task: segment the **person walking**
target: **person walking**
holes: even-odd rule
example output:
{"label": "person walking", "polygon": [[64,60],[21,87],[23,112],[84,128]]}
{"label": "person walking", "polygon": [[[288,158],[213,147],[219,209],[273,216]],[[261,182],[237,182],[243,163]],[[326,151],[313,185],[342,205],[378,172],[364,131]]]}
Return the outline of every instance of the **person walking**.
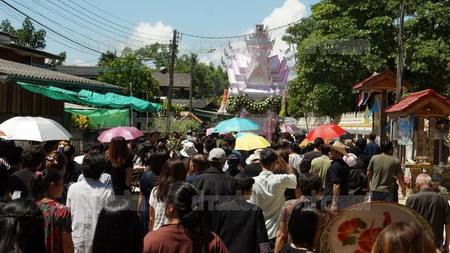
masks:
{"label": "person walking", "polygon": [[100,176],[105,167],[105,158],[97,151],[91,151],[83,159],[83,173],[85,180],[72,184],[68,190],[67,205],[72,215],[72,237],[76,253],[88,253],[92,252],[92,247],[95,230],[99,214],[104,206],[115,198],[114,192],[111,186],[104,184],[99,181]]}
{"label": "person walking", "polygon": [[[277,155],[276,151],[270,148],[266,148],[261,151],[260,156],[260,162],[263,167],[263,170],[258,177],[254,177],[255,182],[249,203],[257,205],[262,209],[264,213],[265,223],[268,234],[269,241],[271,245],[271,249],[273,249],[275,245],[275,241],[280,222],[282,209],[285,201],[284,195],[285,189],[295,189],[297,186],[297,179],[291,167],[282,159]],[[277,161],[287,167],[287,174],[275,174],[272,172]]]}
{"label": "person walking", "polygon": [[394,201],[394,194],[398,194],[397,193],[394,186],[396,177],[402,190],[403,197],[407,196],[406,195],[406,190],[403,173],[399,159],[392,156],[393,150],[393,145],[391,141],[386,139],[381,144],[382,154],[374,155],[371,159],[369,163],[367,175],[368,177],[371,193],[371,201]]}
{"label": "person walking", "polygon": [[329,157],[332,161],[330,166],[327,171],[326,178],[324,195],[326,196],[327,205],[331,203],[330,207],[331,211],[339,210],[347,207],[348,203],[349,184],[350,176],[350,170],[348,165],[343,159],[344,156],[348,155],[345,145],[339,141],[335,141],[330,147],[330,153]]}

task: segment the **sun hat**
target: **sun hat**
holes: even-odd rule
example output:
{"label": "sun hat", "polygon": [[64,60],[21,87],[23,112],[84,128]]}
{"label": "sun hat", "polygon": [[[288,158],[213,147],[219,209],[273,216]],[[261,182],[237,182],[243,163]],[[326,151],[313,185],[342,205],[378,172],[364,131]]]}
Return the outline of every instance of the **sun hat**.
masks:
{"label": "sun hat", "polygon": [[227,159],[225,151],[221,148],[213,148],[209,153],[208,160],[212,162],[223,162]]}
{"label": "sun hat", "polygon": [[180,152],[180,154],[184,157],[191,157],[196,154],[198,153],[198,151],[195,147],[195,144],[192,142],[187,142],[183,144],[183,148]]}
{"label": "sun hat", "polygon": [[343,143],[339,141],[336,141],[332,144],[334,145],[329,145],[330,148],[335,150],[339,152],[345,156],[349,154],[347,153],[345,144],[343,144]]}
{"label": "sun hat", "polygon": [[255,160],[259,160],[260,158],[261,151],[264,149],[256,149],[253,154],[252,154],[247,158],[245,162],[247,163],[245,164],[250,164],[254,162]]}

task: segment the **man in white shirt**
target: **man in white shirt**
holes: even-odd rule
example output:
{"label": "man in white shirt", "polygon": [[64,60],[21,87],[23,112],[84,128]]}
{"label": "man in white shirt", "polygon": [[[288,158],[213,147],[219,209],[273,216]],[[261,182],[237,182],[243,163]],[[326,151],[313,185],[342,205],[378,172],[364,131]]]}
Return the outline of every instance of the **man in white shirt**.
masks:
{"label": "man in white shirt", "polygon": [[[280,220],[280,216],[284,203],[285,203],[284,192],[287,188],[291,189],[295,189],[297,185],[297,180],[292,168],[281,159],[273,149],[268,148],[261,151],[260,158],[260,162],[263,167],[262,172],[256,177],[254,177],[255,182],[249,202],[258,206],[263,210],[269,241],[273,249],[274,246],[277,232],[279,228]],[[287,174],[273,174],[272,171],[276,161],[282,163],[282,165],[287,167]]]}
{"label": "man in white shirt", "polygon": [[83,174],[86,179],[71,185],[68,191],[67,206],[70,210],[72,215],[72,237],[75,248],[75,252],[84,253],[88,253],[92,252],[92,247],[95,230],[99,214],[104,206],[115,198],[112,187],[102,183],[99,180],[105,166],[105,158],[97,151],[91,151],[83,158]]}

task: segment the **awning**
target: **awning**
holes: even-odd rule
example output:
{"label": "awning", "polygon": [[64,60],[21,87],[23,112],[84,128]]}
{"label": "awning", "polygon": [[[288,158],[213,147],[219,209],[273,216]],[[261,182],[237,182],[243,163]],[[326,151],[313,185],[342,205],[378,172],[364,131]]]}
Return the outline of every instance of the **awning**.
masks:
{"label": "awning", "polygon": [[65,111],[73,114],[87,116],[89,119],[88,123],[90,128],[95,128],[102,127],[100,128],[123,126],[129,126],[129,110],[112,109],[110,110],[103,109],[89,110],[77,110],[73,109],[65,108]]}
{"label": "awning", "polygon": [[162,109],[162,105],[150,102],[131,96],[125,96],[109,92],[110,93],[103,94],[82,89],[78,92],[67,90],[52,86],[46,85],[37,85],[20,82],[16,83],[26,90],[41,94],[50,98],[57,100],[69,101],[77,103],[103,107],[120,108],[130,107],[134,110],[141,112],[156,112]]}

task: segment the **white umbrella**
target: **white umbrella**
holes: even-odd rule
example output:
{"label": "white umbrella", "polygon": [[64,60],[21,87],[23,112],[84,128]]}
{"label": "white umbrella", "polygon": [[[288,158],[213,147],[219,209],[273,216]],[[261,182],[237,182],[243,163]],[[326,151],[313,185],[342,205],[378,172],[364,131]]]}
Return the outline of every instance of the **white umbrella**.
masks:
{"label": "white umbrella", "polygon": [[7,140],[25,140],[43,142],[43,141],[60,140],[69,140],[72,136],[66,129],[57,122],[53,120],[45,118],[39,117],[14,117],[0,124],[0,130],[4,132]]}

